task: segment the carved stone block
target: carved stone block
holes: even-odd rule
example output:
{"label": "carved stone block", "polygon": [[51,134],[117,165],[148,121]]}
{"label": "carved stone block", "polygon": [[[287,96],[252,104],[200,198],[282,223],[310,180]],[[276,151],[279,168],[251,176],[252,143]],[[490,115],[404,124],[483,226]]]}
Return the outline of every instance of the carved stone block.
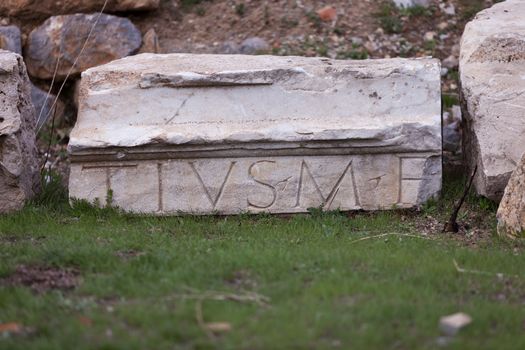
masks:
{"label": "carved stone block", "polygon": [[297,213],[315,207],[331,210],[370,210],[417,206],[438,194],[441,188],[440,66],[436,60],[426,59],[413,60],[339,61],[320,58],[198,55],[155,55],[146,54],[119,60],[83,73],[79,96],[79,116],[68,147],[71,155],[70,197],[114,205],[132,212],[164,215],[185,213],[202,214],[232,214],[245,212]]}

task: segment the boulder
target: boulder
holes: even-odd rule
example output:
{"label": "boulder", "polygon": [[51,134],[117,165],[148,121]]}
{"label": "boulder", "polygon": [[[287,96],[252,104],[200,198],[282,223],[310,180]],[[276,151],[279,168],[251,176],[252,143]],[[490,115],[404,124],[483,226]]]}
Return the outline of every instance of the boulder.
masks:
{"label": "boulder", "polygon": [[243,41],[240,46],[240,53],[243,54],[253,55],[254,54],[260,54],[270,50],[270,46],[267,42],[267,41],[262,38],[258,37],[250,37]]}
{"label": "boulder", "polygon": [[70,197],[119,207],[127,211],[160,215],[193,214],[236,214],[245,212],[298,213],[313,208],[328,210],[370,210],[417,207],[439,194],[441,188],[442,160],[440,63],[433,59],[401,59],[360,61],[319,58],[240,55],[140,54],[83,71],[79,94],[79,113],[68,147],[71,163],[69,191]]}
{"label": "boulder", "polygon": [[31,94],[32,102],[34,106],[36,113],[37,118],[36,121],[37,130],[39,130],[46,122],[54,117],[55,125],[63,123],[65,111],[65,107],[64,103],[53,94],[48,94],[48,92],[43,90],[36,86],[32,84],[31,90]]}
{"label": "boulder", "polygon": [[12,26],[0,26],[0,49],[1,49],[17,53],[18,54],[22,54],[22,49],[21,34],[20,29],[16,26],[10,25]]}
{"label": "boulder", "polygon": [[525,155],[524,155],[519,165],[513,173],[507,186],[502,200],[497,213],[498,225],[498,231],[499,235],[513,237],[523,236],[525,233]]}
{"label": "boulder", "polygon": [[[86,12],[100,11],[103,7],[105,0],[2,0],[0,3],[0,15],[5,16],[46,16]],[[126,11],[149,10],[157,9],[161,0],[109,0],[104,11],[107,12],[121,12]]]}
{"label": "boulder", "polygon": [[464,138],[464,148],[468,166],[471,172],[477,164],[478,170],[474,182],[477,193],[496,201],[500,200],[512,172],[515,168],[525,150],[525,0],[507,0],[481,12],[466,27],[462,38],[459,68],[460,74],[462,109],[465,123]]}
{"label": "boulder", "polygon": [[[140,31],[128,19],[106,14],[76,14],[51,17],[31,32],[28,38],[25,53],[25,57],[28,71],[31,76],[42,79],[52,79],[59,60],[56,78],[60,80],[65,78],[70,70],[73,76],[91,67],[97,66],[136,53],[141,46],[142,40]],[[83,52],[82,48],[92,28],[94,28]],[[75,65],[77,57],[79,58]]]}
{"label": "boulder", "polygon": [[35,111],[31,102],[31,85],[21,56],[8,51],[0,50],[0,179],[0,213],[15,211],[23,207],[27,200],[31,198],[37,191],[39,187],[39,172],[36,143],[35,128]]}

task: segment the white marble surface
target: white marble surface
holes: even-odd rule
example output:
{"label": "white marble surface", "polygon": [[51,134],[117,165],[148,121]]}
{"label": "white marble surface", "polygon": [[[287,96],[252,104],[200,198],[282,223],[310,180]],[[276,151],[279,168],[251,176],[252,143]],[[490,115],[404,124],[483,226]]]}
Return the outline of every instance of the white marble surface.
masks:
{"label": "white marble surface", "polygon": [[402,60],[339,61],[320,58],[180,54],[160,55],[145,54],[124,59],[89,70],[83,74],[79,97],[79,115],[69,146],[73,161],[70,182],[70,196],[103,203],[111,189],[113,204],[132,211],[160,214],[193,213],[237,213],[245,211],[302,212],[311,207],[330,209],[389,209],[395,206],[409,207],[420,204],[439,192],[441,185],[441,145],[440,70],[438,61],[430,59]]}

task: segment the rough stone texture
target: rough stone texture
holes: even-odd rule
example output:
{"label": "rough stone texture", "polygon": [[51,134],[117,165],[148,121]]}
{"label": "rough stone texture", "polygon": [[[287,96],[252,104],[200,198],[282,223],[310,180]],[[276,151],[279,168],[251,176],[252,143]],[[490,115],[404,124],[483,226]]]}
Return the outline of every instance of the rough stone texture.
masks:
{"label": "rough stone texture", "polygon": [[259,37],[250,37],[252,38],[248,38],[241,43],[240,48],[240,53],[243,54],[259,54],[269,50],[270,48],[269,44],[263,39]]}
{"label": "rough stone texture", "polygon": [[139,53],[160,53],[161,51],[158,36],[154,28],[151,28],[144,34],[142,42],[142,45],[139,51]]}
{"label": "rough stone texture", "polygon": [[503,236],[506,235],[510,237],[517,237],[525,235],[525,154],[520,163],[514,172],[505,190],[505,192],[497,213],[498,223],[498,233]]}
{"label": "rough stone texture", "polygon": [[[64,120],[65,106],[61,99],[56,100],[56,95],[52,94],[48,94],[48,92],[41,89],[33,85],[32,84],[31,90],[31,94],[32,102],[36,112],[36,126],[38,131],[48,120],[53,119],[54,114],[55,124],[60,124]],[[58,101],[54,104],[55,100]]]}
{"label": "rough stone texture", "polygon": [[21,56],[11,52],[0,50],[0,214],[20,209],[28,199],[32,197],[38,189],[39,178],[35,130],[35,112],[31,103],[30,92],[30,83]]}
{"label": "rough stone texture", "polygon": [[[0,15],[7,16],[29,16],[33,17],[36,15],[48,16],[53,15],[74,13],[100,11],[103,7],[105,0],[2,0],[0,3]],[[115,12],[158,9],[160,0],[109,0],[105,10],[107,12]]]}
{"label": "rough stone texture", "polygon": [[440,69],[438,61],[429,59],[408,60],[342,61],[317,58],[229,55],[158,55],[144,54],[116,61],[84,72],[80,88],[78,121],[71,135],[69,147],[72,163],[70,182],[70,197],[105,203],[108,197],[112,204],[131,211],[157,214],[210,213],[232,214],[246,211],[282,213],[304,212],[311,207],[346,210],[359,209],[369,210],[416,206],[439,193],[441,186],[441,146]]}
{"label": "rough stone texture", "polygon": [[475,181],[475,186],[478,193],[493,200],[500,201],[509,178],[525,150],[525,0],[509,0],[479,13],[474,20],[467,25],[461,42],[460,69],[462,104],[465,123],[464,147],[471,172],[477,164],[478,169]]}
{"label": "rough stone texture", "polygon": [[22,50],[21,35],[20,29],[16,26],[0,26],[0,49],[14,52],[18,54],[22,54]]}
{"label": "rough stone texture", "polygon": [[401,8],[406,7],[422,6],[427,7],[430,5],[431,1],[432,0],[394,0],[394,3],[396,6]]}
{"label": "rough stone texture", "polygon": [[82,47],[95,23],[95,28],[85,49],[72,71],[72,75],[78,74],[86,69],[124,57],[137,52],[142,42],[141,33],[128,19],[110,15],[86,14],[77,14],[51,17],[40,26],[34,29],[29,35],[26,47],[25,57],[28,71],[30,75],[41,79],[52,79],[59,57],[60,59],[57,74],[57,79],[64,79],[73,66],[81,51]]}

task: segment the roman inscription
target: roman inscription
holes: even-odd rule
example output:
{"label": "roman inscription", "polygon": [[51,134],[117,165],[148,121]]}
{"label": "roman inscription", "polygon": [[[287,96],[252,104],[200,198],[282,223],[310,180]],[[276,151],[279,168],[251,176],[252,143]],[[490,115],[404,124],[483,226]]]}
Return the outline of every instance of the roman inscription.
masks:
{"label": "roman inscription", "polygon": [[321,200],[321,206],[325,209],[329,209],[338,194],[341,185],[350,169],[350,174],[354,193],[356,206],[359,206],[359,198],[355,182],[355,177],[351,168],[352,160],[348,162],[342,174],[337,179],[335,183],[327,195],[324,195],[322,190],[312,173],[306,161],[304,159],[301,163],[299,182],[295,207],[301,207],[301,198],[304,184],[307,176],[313,184],[318,195]]}
{"label": "roman inscription", "polygon": [[277,197],[277,190],[274,186],[269,183],[259,179],[257,179],[257,174],[254,173],[254,167],[259,167],[265,164],[274,164],[277,162],[266,160],[262,160],[254,163],[249,166],[248,172],[249,176],[257,183],[270,190],[272,196],[272,200],[265,204],[261,203],[257,204],[248,197],[247,202],[248,206],[258,209],[267,209],[271,207],[275,204]]}
{"label": "roman inscription", "polygon": [[137,168],[138,164],[103,164],[99,165],[86,165],[82,166],[82,171],[93,172],[104,172],[104,186],[98,186],[93,188],[91,192],[97,191],[97,187],[99,192],[101,187],[105,187],[104,193],[105,197],[103,198],[99,198],[99,201],[103,199],[105,204],[111,205],[114,203],[107,203],[107,201],[112,200],[110,193],[113,192],[112,179],[115,173],[115,170],[122,169]]}
{"label": "roman inscription", "polygon": [[[220,55],[173,54],[169,55],[138,55],[87,70],[82,76],[81,85],[82,94],[76,126],[71,133],[68,147],[71,157],[70,196],[105,203],[106,187],[111,187],[112,203],[124,210],[159,215],[225,215],[243,213],[305,213],[310,207],[325,210],[375,210],[416,207],[440,192],[442,140],[440,93],[440,65],[437,59],[370,60],[366,62],[320,58],[230,55],[227,59]],[[137,168],[84,171],[79,167],[86,165],[108,165],[137,163]]]}
{"label": "roman inscription", "polygon": [[210,190],[203,180],[200,174],[195,165],[195,162],[188,162],[188,163],[195,174],[201,186],[205,193],[207,198],[214,209],[216,208],[218,203],[220,199],[223,194],[225,186],[227,182],[231,175],[233,169],[236,163],[235,161],[231,161],[228,170],[220,188],[217,194],[213,197]]}
{"label": "roman inscription", "polygon": [[[116,163],[96,163],[72,166],[72,172],[82,173],[82,177],[76,174],[78,179],[88,179],[85,183],[76,185],[73,189],[85,189],[84,198],[102,204],[106,203],[107,193],[111,190],[112,204],[128,211],[139,212],[144,208],[157,215],[186,213],[197,214],[217,213],[228,214],[247,212],[296,213],[304,212],[313,207],[329,210],[373,210],[397,207],[410,207],[419,200],[421,183],[428,177],[425,172],[428,167],[427,160],[435,155],[401,154],[374,154],[376,155],[304,156],[247,157],[208,159],[171,159]],[[72,197],[79,198],[74,191]]]}

